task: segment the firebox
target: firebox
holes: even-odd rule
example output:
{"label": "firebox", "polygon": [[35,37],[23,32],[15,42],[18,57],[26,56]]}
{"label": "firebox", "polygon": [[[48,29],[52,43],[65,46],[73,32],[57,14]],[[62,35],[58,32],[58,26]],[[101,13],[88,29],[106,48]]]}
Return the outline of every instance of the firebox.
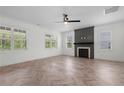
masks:
{"label": "firebox", "polygon": [[79,57],[90,58],[90,47],[77,47],[77,56]]}

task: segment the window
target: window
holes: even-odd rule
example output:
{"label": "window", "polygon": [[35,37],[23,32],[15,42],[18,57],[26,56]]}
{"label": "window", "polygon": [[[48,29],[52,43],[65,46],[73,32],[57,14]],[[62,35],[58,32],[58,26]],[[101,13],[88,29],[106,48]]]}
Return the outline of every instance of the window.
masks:
{"label": "window", "polygon": [[111,44],[112,40],[112,35],[111,37],[112,32],[108,31],[110,32],[101,32],[100,35],[100,48],[103,49],[112,49],[112,42]]}
{"label": "window", "polygon": [[51,47],[53,48],[57,48],[57,41],[56,37],[52,36],[51,39],[51,44],[52,42]]}
{"label": "window", "polygon": [[7,27],[4,27],[0,26],[0,49],[10,49],[11,47],[11,29]]}
{"label": "window", "polygon": [[57,48],[57,38],[53,35],[46,34],[45,37],[45,48]]}
{"label": "window", "polygon": [[26,32],[21,30],[14,29],[14,47],[15,49],[22,48],[26,48]]}
{"label": "window", "polygon": [[73,48],[73,41],[72,36],[67,35],[67,40],[66,47],[69,48]]}
{"label": "window", "polygon": [[46,34],[45,37],[45,48],[51,48],[51,35]]}
{"label": "window", "polygon": [[3,26],[0,26],[0,49],[14,49],[12,48],[17,49],[27,48],[26,47],[26,31],[17,29],[12,30],[11,28]]}

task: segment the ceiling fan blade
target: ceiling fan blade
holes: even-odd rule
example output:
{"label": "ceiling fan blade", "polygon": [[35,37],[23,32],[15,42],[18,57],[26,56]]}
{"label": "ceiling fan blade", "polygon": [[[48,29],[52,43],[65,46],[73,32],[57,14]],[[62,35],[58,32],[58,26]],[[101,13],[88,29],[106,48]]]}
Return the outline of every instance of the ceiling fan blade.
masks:
{"label": "ceiling fan blade", "polygon": [[68,20],[70,21],[66,21],[69,22],[80,22],[80,20]]}

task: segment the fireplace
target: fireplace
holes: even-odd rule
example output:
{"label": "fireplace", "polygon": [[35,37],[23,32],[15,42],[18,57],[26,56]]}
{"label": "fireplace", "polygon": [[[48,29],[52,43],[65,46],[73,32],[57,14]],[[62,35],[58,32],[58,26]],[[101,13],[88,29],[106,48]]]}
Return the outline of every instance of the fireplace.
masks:
{"label": "fireplace", "polygon": [[76,29],[75,32],[75,44],[74,42],[75,48],[75,57],[82,57],[92,59],[94,58],[94,27],[86,27],[88,28]]}
{"label": "fireplace", "polygon": [[77,47],[77,56],[80,57],[89,58],[90,60],[90,47]]}

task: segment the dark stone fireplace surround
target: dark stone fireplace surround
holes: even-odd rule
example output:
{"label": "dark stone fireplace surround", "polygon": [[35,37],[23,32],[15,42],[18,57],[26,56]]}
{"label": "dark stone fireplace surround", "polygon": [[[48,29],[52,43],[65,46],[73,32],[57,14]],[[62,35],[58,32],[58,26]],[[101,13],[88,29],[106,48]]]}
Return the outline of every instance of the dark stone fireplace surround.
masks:
{"label": "dark stone fireplace surround", "polygon": [[80,29],[76,29],[75,32],[75,44],[74,42],[75,48],[75,57],[77,57],[78,56],[77,51],[78,47],[90,48],[90,58],[93,59],[94,57],[94,26],[90,27]]}

